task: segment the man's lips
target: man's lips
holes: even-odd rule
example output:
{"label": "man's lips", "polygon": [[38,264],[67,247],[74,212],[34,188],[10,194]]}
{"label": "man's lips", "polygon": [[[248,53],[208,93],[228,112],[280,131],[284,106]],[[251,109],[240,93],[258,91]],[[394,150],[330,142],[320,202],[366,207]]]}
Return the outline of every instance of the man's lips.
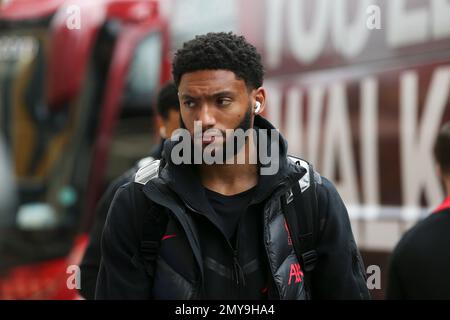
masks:
{"label": "man's lips", "polygon": [[220,141],[223,137],[223,136],[222,132],[218,131],[214,131],[210,132],[206,131],[208,132],[204,132],[199,138],[200,141],[201,139],[202,144],[207,145],[205,144],[209,144]]}
{"label": "man's lips", "polygon": [[214,136],[203,136],[202,139],[202,143],[205,144],[209,144],[214,142],[216,137]]}

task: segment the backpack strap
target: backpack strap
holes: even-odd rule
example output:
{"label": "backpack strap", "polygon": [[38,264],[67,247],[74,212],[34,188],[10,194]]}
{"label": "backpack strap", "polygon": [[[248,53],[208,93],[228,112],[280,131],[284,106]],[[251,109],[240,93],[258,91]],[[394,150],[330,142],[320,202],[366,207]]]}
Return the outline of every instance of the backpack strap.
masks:
{"label": "backpack strap", "polygon": [[318,204],[316,190],[316,181],[320,183],[320,175],[316,174],[312,166],[307,162],[299,158],[289,157],[295,164],[304,168],[307,172],[292,188],[286,196],[284,201],[285,207],[284,213],[291,235],[291,237],[295,252],[304,272],[304,277],[307,289],[311,292],[311,276],[317,262],[318,255],[315,249],[318,232]]}
{"label": "backpack strap", "polygon": [[168,220],[168,216],[160,206],[152,203],[150,207],[144,216],[142,228],[142,236],[140,248],[140,252],[143,259],[145,269],[150,278],[153,279],[156,267],[156,262],[162,238],[167,228]]}
{"label": "backpack strap", "polygon": [[142,192],[142,187],[150,180],[158,177],[160,163],[160,159],[155,161],[147,162],[140,167],[135,176],[134,181],[137,185],[137,192],[135,192],[135,197],[136,207],[141,208],[146,208],[145,213],[143,217],[141,242],[140,247],[140,251],[146,271],[150,278],[153,279],[156,267],[156,262],[162,238],[167,228],[168,220],[168,216],[162,208],[148,199]]}

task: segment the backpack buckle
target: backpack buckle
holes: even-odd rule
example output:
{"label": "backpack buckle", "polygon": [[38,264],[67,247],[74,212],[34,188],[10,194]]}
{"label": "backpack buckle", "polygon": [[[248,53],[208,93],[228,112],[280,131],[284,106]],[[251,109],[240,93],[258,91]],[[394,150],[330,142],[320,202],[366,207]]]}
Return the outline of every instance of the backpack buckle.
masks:
{"label": "backpack buckle", "polygon": [[288,189],[290,190],[286,193],[286,204],[290,204],[294,198],[293,192],[292,189]]}
{"label": "backpack buckle", "polygon": [[159,242],[155,241],[142,241],[141,244],[141,252],[146,260],[155,260],[156,256],[158,252]]}
{"label": "backpack buckle", "polygon": [[303,269],[307,272],[308,272],[312,271],[315,267],[318,257],[316,250],[311,250],[302,254],[303,265]]}

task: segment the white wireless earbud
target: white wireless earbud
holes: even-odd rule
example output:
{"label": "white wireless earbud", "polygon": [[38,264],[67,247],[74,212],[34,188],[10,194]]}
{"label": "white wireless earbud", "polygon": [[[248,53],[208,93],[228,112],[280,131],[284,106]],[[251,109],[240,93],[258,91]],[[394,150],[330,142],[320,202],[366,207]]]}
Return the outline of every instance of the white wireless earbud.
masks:
{"label": "white wireless earbud", "polygon": [[256,101],[255,108],[255,114],[258,114],[261,108],[261,103],[258,101]]}

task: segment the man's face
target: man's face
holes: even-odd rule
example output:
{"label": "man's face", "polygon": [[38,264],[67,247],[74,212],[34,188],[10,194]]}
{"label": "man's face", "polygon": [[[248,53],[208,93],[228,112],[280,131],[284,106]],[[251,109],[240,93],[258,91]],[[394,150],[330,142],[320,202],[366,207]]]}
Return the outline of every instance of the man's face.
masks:
{"label": "man's face", "polygon": [[181,79],[178,90],[179,93],[181,117],[184,125],[194,138],[194,121],[201,121],[202,133],[211,128],[221,135],[202,135],[201,142],[203,148],[210,144],[214,144],[219,148],[223,148],[225,141],[225,130],[241,128],[245,130],[253,126],[252,107],[255,103],[256,90],[250,93],[243,80],[237,79],[233,72],[226,70],[203,70],[184,74]]}

